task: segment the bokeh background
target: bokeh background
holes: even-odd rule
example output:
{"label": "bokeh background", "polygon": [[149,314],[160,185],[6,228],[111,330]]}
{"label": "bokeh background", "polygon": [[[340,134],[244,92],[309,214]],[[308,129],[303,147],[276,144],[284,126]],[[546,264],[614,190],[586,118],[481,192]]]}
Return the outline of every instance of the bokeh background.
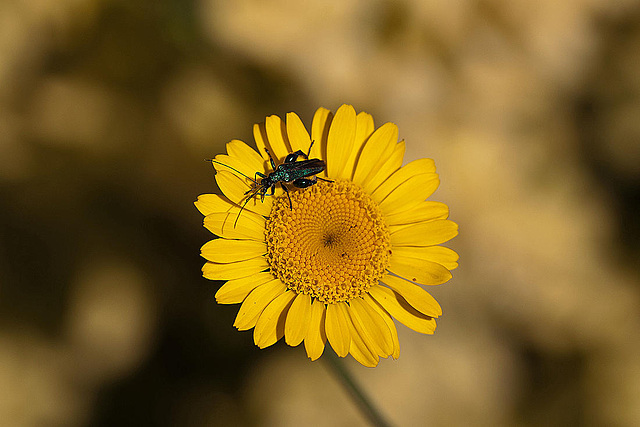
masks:
{"label": "bokeh background", "polygon": [[448,203],[461,234],[449,244],[462,256],[451,282],[430,289],[445,309],[435,336],[423,336],[399,325],[401,357],[368,370],[347,358],[347,365],[384,413],[398,426],[640,426],[640,5],[639,0],[448,0],[339,0],[1,0],[0,5],[0,426],[352,426],[366,423],[322,360],[309,363],[303,349],[280,344],[258,351],[249,332],[239,333],[232,326],[238,306],[218,306],[212,296],[220,284],[202,279],[199,247],[211,238],[192,203],[199,194],[216,191],[212,169],[204,160],[222,151],[226,142],[236,137],[252,144],[252,123],[295,110],[308,126],[317,106],[335,109],[344,102],[373,114],[377,125],[392,120],[407,143],[407,160],[434,157],[443,183],[433,199]]}

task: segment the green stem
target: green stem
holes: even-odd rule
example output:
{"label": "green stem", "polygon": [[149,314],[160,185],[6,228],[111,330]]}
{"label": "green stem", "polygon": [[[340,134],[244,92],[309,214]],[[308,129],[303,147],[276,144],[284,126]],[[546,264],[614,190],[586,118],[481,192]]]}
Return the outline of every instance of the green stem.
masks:
{"label": "green stem", "polygon": [[342,358],[338,357],[331,348],[326,348],[323,359],[328,363],[336,377],[339,379],[355,403],[360,409],[365,416],[371,423],[374,427],[390,427],[390,425],[371,401],[355,381],[344,365]]}

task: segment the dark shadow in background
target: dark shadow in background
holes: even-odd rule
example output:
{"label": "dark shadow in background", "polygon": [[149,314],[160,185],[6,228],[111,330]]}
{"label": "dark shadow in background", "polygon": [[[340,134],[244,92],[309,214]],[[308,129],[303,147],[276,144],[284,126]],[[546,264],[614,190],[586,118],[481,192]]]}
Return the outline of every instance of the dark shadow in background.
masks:
{"label": "dark shadow in background", "polygon": [[[640,165],[636,165],[631,173],[625,173],[618,168],[615,162],[602,160],[607,158],[608,145],[633,148],[636,152],[640,146],[640,82],[637,72],[639,64],[631,62],[638,57],[636,53],[640,46],[640,10],[615,21],[609,20],[598,23],[604,36],[602,43],[605,48],[599,60],[599,65],[582,92],[578,94],[575,104],[575,115],[576,127],[579,131],[579,142],[582,149],[582,160],[591,172],[593,179],[603,185],[614,203],[617,228],[617,238],[615,242],[608,242],[613,249],[622,248],[621,252],[614,255],[623,257],[621,264],[640,272],[640,266],[637,261],[640,250]],[[623,116],[631,112],[634,116],[633,121]]]}

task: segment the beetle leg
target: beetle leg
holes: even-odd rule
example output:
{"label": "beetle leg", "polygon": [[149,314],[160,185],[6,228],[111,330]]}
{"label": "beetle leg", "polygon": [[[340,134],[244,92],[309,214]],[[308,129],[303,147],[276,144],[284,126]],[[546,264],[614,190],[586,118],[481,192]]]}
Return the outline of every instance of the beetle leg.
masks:
{"label": "beetle leg", "polygon": [[[275,184],[270,185],[272,186],[263,186],[260,193],[261,195],[261,202],[265,202],[264,201],[265,196],[273,196],[275,193]],[[272,193],[268,194],[268,192],[270,189]]]}
{"label": "beetle leg", "polygon": [[284,184],[285,183],[280,182],[280,184],[283,189],[287,195],[290,206],[290,210],[292,210],[292,202],[290,197],[289,192],[287,188]]}
{"label": "beetle leg", "polygon": [[284,161],[284,163],[294,163],[300,155],[306,159],[308,159],[308,155],[301,151],[302,150],[298,150],[295,152],[291,153],[287,155]]}
{"label": "beetle leg", "polygon": [[265,146],[265,151],[267,154],[269,158],[272,169],[274,171],[276,170],[276,166],[274,160],[271,155],[271,154],[267,148]]}
{"label": "beetle leg", "polygon": [[306,158],[308,159],[309,158],[311,149],[314,144],[315,141],[312,140],[310,144]]}
{"label": "beetle leg", "polygon": [[291,183],[296,187],[299,188],[306,188],[318,182],[314,179],[304,178],[300,178],[295,180]]}
{"label": "beetle leg", "polygon": [[335,181],[327,179],[317,176],[316,177],[316,178],[326,182],[333,182]]}

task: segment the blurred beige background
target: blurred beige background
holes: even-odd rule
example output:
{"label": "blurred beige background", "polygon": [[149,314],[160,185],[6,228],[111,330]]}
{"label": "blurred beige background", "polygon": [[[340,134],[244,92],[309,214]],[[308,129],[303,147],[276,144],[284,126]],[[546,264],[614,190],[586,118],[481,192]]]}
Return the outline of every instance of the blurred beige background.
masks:
{"label": "blurred beige background", "polygon": [[218,285],[200,277],[199,247],[210,238],[191,202],[200,194],[217,191],[207,163],[233,137],[252,143],[251,126],[268,115],[297,111],[308,126],[317,106],[335,109],[344,102],[373,114],[377,124],[394,121],[407,143],[407,159],[434,157],[443,183],[433,198],[448,204],[461,232],[450,244],[462,257],[450,283],[430,289],[445,311],[434,336],[422,336],[400,325],[401,357],[368,370],[347,359],[348,366],[389,419],[397,426],[639,426],[640,414],[640,0],[509,1],[505,0],[302,1],[298,0],[5,0],[0,2],[0,426],[148,426],[352,426],[366,423],[321,360],[309,363],[302,349],[279,344],[262,352],[253,346],[251,333],[239,333],[231,326],[238,306],[216,306],[213,296]]}

